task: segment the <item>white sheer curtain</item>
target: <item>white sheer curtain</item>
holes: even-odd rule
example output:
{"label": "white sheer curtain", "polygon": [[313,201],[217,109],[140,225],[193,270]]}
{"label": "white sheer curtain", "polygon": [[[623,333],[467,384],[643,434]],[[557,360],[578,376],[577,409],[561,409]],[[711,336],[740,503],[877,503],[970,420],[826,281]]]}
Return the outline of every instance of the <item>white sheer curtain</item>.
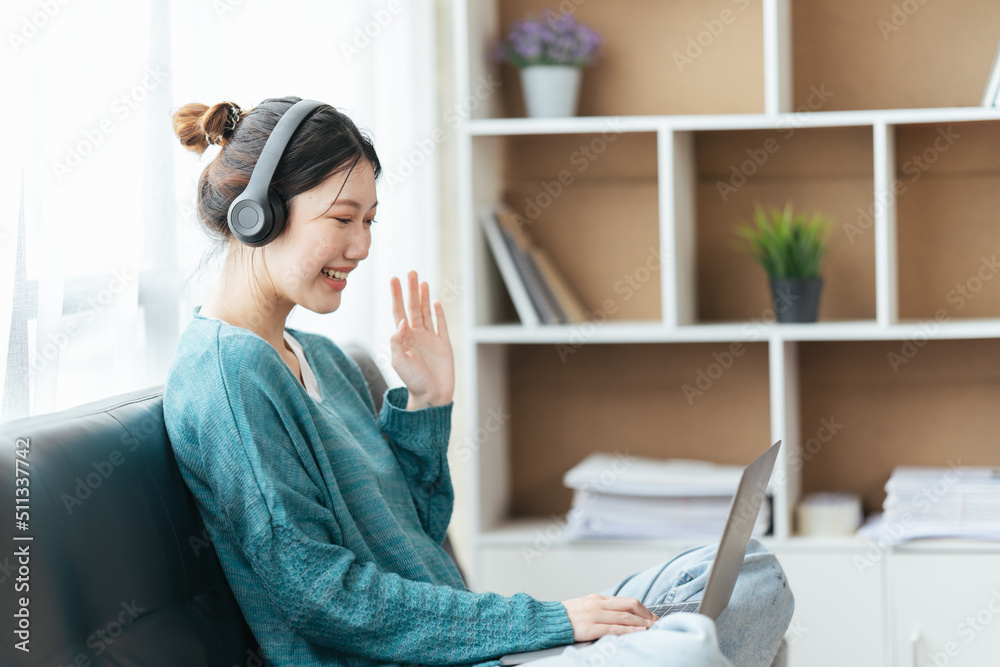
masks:
{"label": "white sheer curtain", "polygon": [[379,209],[370,256],[353,275],[338,312],[322,317],[296,307],[287,324],[321,333],[340,343],[359,342],[367,347],[393,382],[398,380],[388,363],[388,339],[393,329],[388,278],[414,268],[438,291],[436,152],[426,150],[436,129],[433,1],[290,0],[280,4],[237,0],[147,0],[38,3],[18,0],[8,12],[15,37],[3,59],[12,61],[14,100],[3,124],[18,129],[1,174],[0,271],[0,420],[47,412],[164,382],[181,331],[214,282],[222,257],[194,274],[210,246],[194,214],[195,181],[217,148],[199,157],[184,150],[171,133],[170,110],[186,103],[231,100],[248,109],[266,98],[293,95],[323,100],[346,112],[373,139],[385,171],[378,187]]}

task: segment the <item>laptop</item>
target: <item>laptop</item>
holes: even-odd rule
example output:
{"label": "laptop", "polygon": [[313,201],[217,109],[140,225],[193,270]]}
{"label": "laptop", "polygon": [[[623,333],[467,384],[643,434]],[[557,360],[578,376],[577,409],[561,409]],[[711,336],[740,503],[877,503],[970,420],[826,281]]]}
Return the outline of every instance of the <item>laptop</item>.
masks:
{"label": "laptop", "polygon": [[[728,517],[701,601],[670,603],[648,606],[649,610],[658,617],[680,612],[697,612],[716,620],[728,604],[744,560],[747,548],[762,505],[781,441],[779,440],[744,468],[737,490],[733,497]],[[504,666],[521,664],[561,654],[570,646],[578,648],[593,644],[595,640],[556,647],[507,655],[501,658],[500,664]]]}

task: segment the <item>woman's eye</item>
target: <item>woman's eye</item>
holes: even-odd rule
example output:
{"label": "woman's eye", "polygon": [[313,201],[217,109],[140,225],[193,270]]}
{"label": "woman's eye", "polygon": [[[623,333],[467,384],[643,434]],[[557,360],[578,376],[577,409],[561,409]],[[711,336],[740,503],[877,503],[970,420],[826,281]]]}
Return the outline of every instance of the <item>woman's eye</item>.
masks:
{"label": "woman's eye", "polygon": [[349,224],[352,220],[348,218],[349,219],[340,218],[336,218],[337,220],[346,224]]}
{"label": "woman's eye", "polygon": [[370,224],[374,224],[378,222],[376,219],[372,219],[368,220],[366,220],[364,221]]}

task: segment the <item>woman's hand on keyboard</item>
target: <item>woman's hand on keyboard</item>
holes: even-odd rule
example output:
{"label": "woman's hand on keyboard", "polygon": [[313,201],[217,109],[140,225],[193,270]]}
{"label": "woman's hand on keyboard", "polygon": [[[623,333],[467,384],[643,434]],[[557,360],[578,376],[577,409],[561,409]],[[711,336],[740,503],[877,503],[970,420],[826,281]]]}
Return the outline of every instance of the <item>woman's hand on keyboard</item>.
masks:
{"label": "woman's hand on keyboard", "polygon": [[562,602],[566,610],[574,631],[574,641],[595,640],[607,634],[622,634],[645,629],[652,625],[657,619],[638,599],[600,595],[595,593],[584,597],[567,600]]}

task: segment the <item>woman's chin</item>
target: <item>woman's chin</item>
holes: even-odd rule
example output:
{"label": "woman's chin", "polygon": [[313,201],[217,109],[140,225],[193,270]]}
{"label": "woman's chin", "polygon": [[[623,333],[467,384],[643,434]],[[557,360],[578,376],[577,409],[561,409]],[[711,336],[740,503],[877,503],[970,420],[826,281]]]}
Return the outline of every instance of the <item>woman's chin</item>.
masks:
{"label": "woman's chin", "polygon": [[317,299],[308,304],[303,303],[302,306],[315,313],[322,315],[329,314],[339,309],[341,302],[339,294],[333,297],[328,297],[324,299]]}

